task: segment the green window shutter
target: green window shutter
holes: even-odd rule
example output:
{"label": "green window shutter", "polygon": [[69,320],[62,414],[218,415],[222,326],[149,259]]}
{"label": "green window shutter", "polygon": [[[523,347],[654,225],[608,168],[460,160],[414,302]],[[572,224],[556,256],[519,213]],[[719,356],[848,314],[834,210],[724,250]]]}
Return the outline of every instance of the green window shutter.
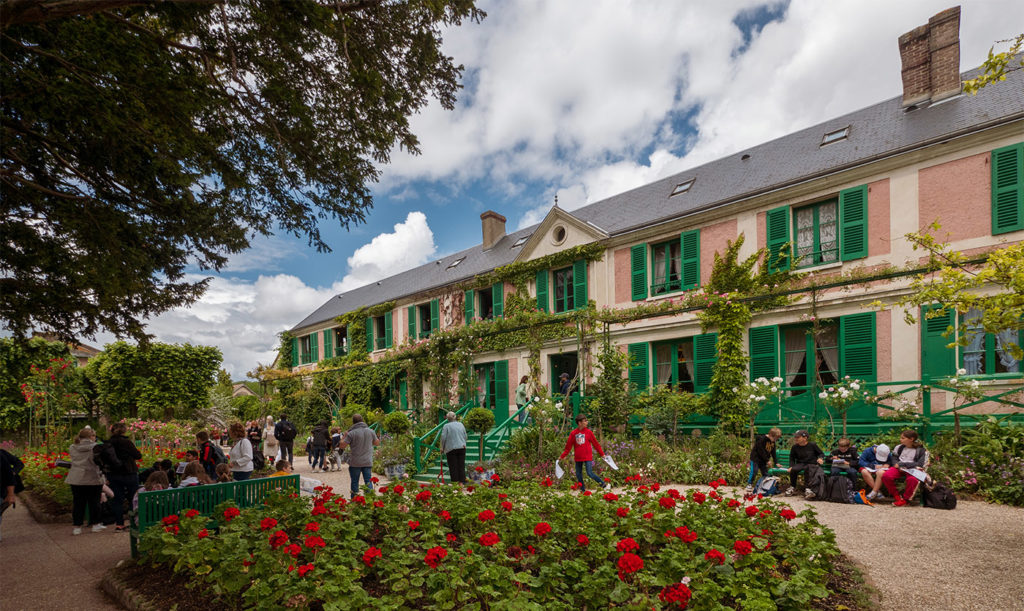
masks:
{"label": "green window shutter", "polygon": [[770,379],[779,375],[778,330],[777,326],[750,328],[748,337],[750,360],[750,381],[762,377]]}
{"label": "green window shutter", "polygon": [[538,310],[546,312],[549,312],[548,293],[548,270],[542,270],[537,272],[536,277],[536,297]]}
{"label": "green window shutter", "polygon": [[392,312],[389,311],[384,314],[385,328],[385,348],[391,348],[393,344]]}
{"label": "green window shutter", "polygon": [[647,257],[647,243],[635,245],[631,249],[631,297],[633,301],[646,299],[648,294],[646,267]]}
{"label": "green window shutter", "polygon": [[416,310],[416,306],[412,305],[407,307],[408,322],[407,327],[408,338],[410,342],[415,342],[417,338]]}
{"label": "green window shutter", "polygon": [[681,278],[682,282],[681,290],[688,290],[696,288],[700,285],[700,255],[699,230],[694,230],[682,233],[680,238],[681,244],[680,250],[681,254],[682,272]]}
{"label": "green window shutter", "polygon": [[323,331],[324,355],[324,360],[332,358],[334,357],[333,349],[333,339],[334,329],[327,329]]}
{"label": "green window shutter", "polygon": [[649,349],[647,343],[636,343],[628,345],[627,349],[629,357],[629,366],[628,379],[631,386],[638,391],[646,390],[649,385]]}
{"label": "green window shutter", "polygon": [[587,279],[587,261],[582,259],[574,262],[573,269],[574,309],[583,309],[587,307],[588,300]]}
{"label": "green window shutter", "polygon": [[472,323],[475,315],[474,309],[475,303],[475,294],[474,290],[466,290],[464,293],[464,314],[465,324],[468,325]]}
{"label": "green window shutter", "polygon": [[491,288],[492,294],[493,314],[494,318],[503,317],[503,303],[504,295],[503,282],[500,281],[493,284]]}
{"label": "green window shutter", "polygon": [[876,349],[875,312],[866,312],[840,317],[839,341],[840,357],[840,375],[872,382],[876,381]]}
{"label": "green window shutter", "polygon": [[291,366],[294,367],[298,366],[300,362],[299,345],[298,338],[294,337],[291,339],[292,351]]}
{"label": "green window shutter", "polygon": [[991,187],[992,197],[992,231],[993,235],[1024,229],[1024,143],[993,150],[992,155],[992,183]]}
{"label": "green window shutter", "polygon": [[311,353],[311,362],[317,362],[319,359],[319,343],[318,338],[316,333],[309,334],[309,338]]}
{"label": "green window shutter", "polygon": [[495,388],[495,401],[494,410],[495,424],[499,424],[507,420],[509,416],[509,383],[508,360],[503,360],[494,362]]}
{"label": "green window shutter", "polygon": [[440,330],[439,300],[440,299],[433,299],[430,303],[430,310],[431,332],[432,334]]}
{"label": "green window shutter", "polygon": [[868,253],[868,193],[867,184],[857,187],[841,191],[839,197],[840,235],[840,253],[842,261],[846,261],[866,257]]}
{"label": "green window shutter", "polygon": [[955,328],[956,312],[951,308],[946,308],[942,315],[927,319],[926,314],[934,310],[943,309],[937,305],[921,307],[921,373],[922,379],[935,379],[954,375],[956,370],[956,349],[946,347],[956,339],[951,334],[949,338],[943,335],[950,329]]}
{"label": "green window shutter", "polygon": [[366,345],[368,353],[374,351],[374,319],[368,316],[365,320]]}
{"label": "green window shutter", "polygon": [[766,243],[768,250],[768,259],[767,263],[769,272],[785,271],[789,269],[791,254],[788,245],[790,241],[789,220],[790,211],[788,205],[767,211],[766,219]]}
{"label": "green window shutter", "polygon": [[717,332],[699,335],[694,337],[694,381],[695,393],[707,392],[711,383],[714,365],[717,359]]}

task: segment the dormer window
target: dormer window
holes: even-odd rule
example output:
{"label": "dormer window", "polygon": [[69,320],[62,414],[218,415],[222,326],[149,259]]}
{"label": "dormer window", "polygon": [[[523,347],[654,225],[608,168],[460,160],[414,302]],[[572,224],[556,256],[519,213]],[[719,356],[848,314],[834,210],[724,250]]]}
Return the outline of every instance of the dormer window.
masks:
{"label": "dormer window", "polygon": [[820,146],[823,146],[846,139],[849,136],[850,126],[847,126],[841,129],[829,132],[824,135]]}
{"label": "dormer window", "polygon": [[463,261],[464,261],[465,257],[464,257],[457,259],[449,264],[446,269],[452,269],[456,267]]}
{"label": "dormer window", "polygon": [[529,235],[525,236],[518,239],[513,243],[512,248],[520,247],[521,246],[526,243],[530,237]]}
{"label": "dormer window", "polygon": [[669,196],[672,197],[684,193],[690,190],[694,183],[696,179],[690,179],[690,180],[677,184]]}

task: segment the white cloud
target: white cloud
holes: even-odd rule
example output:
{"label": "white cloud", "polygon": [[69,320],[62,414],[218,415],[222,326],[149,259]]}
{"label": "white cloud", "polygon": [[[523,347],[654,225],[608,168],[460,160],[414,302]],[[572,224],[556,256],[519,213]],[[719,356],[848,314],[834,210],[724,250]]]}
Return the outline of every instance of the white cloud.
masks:
{"label": "white cloud", "polygon": [[[187,343],[218,346],[224,355],[224,366],[235,379],[240,379],[258,363],[269,364],[274,357],[278,343],[277,334],[292,327],[336,294],[373,282],[424,263],[437,250],[424,213],[411,211],[404,222],[396,224],[392,233],[382,233],[358,249],[348,260],[349,270],[342,280],[328,287],[309,286],[297,276],[288,274],[261,275],[254,281],[222,276],[213,277],[204,296],[190,307],[172,310],[148,321],[147,332],[154,335],[157,341],[172,343]],[[116,339],[110,334],[100,334],[95,341],[101,346]],[[202,280],[203,275],[188,275],[188,281]]]}

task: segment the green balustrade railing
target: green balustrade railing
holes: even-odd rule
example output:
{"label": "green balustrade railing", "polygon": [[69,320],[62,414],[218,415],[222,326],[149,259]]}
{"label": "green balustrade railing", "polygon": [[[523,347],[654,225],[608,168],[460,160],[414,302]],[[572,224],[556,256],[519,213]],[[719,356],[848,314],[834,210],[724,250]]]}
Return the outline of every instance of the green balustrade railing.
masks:
{"label": "green balustrade railing", "polygon": [[[425,434],[413,440],[414,461],[417,472],[424,471],[424,465],[430,464],[435,457],[441,455],[441,451],[439,441],[441,430],[446,420],[445,416],[448,411],[440,410],[440,422],[433,428]],[[475,401],[471,400],[454,413],[461,419],[471,409],[475,406]]]}

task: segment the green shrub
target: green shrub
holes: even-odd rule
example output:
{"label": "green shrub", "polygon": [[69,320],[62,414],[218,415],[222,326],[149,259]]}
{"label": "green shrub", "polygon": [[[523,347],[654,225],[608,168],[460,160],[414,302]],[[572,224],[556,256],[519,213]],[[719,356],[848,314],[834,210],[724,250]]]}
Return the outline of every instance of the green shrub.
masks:
{"label": "green shrub", "polygon": [[468,412],[464,419],[464,424],[470,431],[482,434],[490,430],[494,425],[494,417],[493,412],[485,408],[474,408]]}
{"label": "green shrub", "polygon": [[409,419],[404,412],[399,411],[395,411],[385,415],[382,422],[382,426],[385,431],[396,436],[402,436],[410,430],[411,426]]}
{"label": "green shrub", "polygon": [[972,428],[964,429],[961,436],[961,444],[957,446],[954,434],[951,430],[937,436],[932,448],[932,461],[930,473],[934,479],[948,482],[954,490],[979,495],[992,502],[1024,506],[1024,425],[989,417]]}

